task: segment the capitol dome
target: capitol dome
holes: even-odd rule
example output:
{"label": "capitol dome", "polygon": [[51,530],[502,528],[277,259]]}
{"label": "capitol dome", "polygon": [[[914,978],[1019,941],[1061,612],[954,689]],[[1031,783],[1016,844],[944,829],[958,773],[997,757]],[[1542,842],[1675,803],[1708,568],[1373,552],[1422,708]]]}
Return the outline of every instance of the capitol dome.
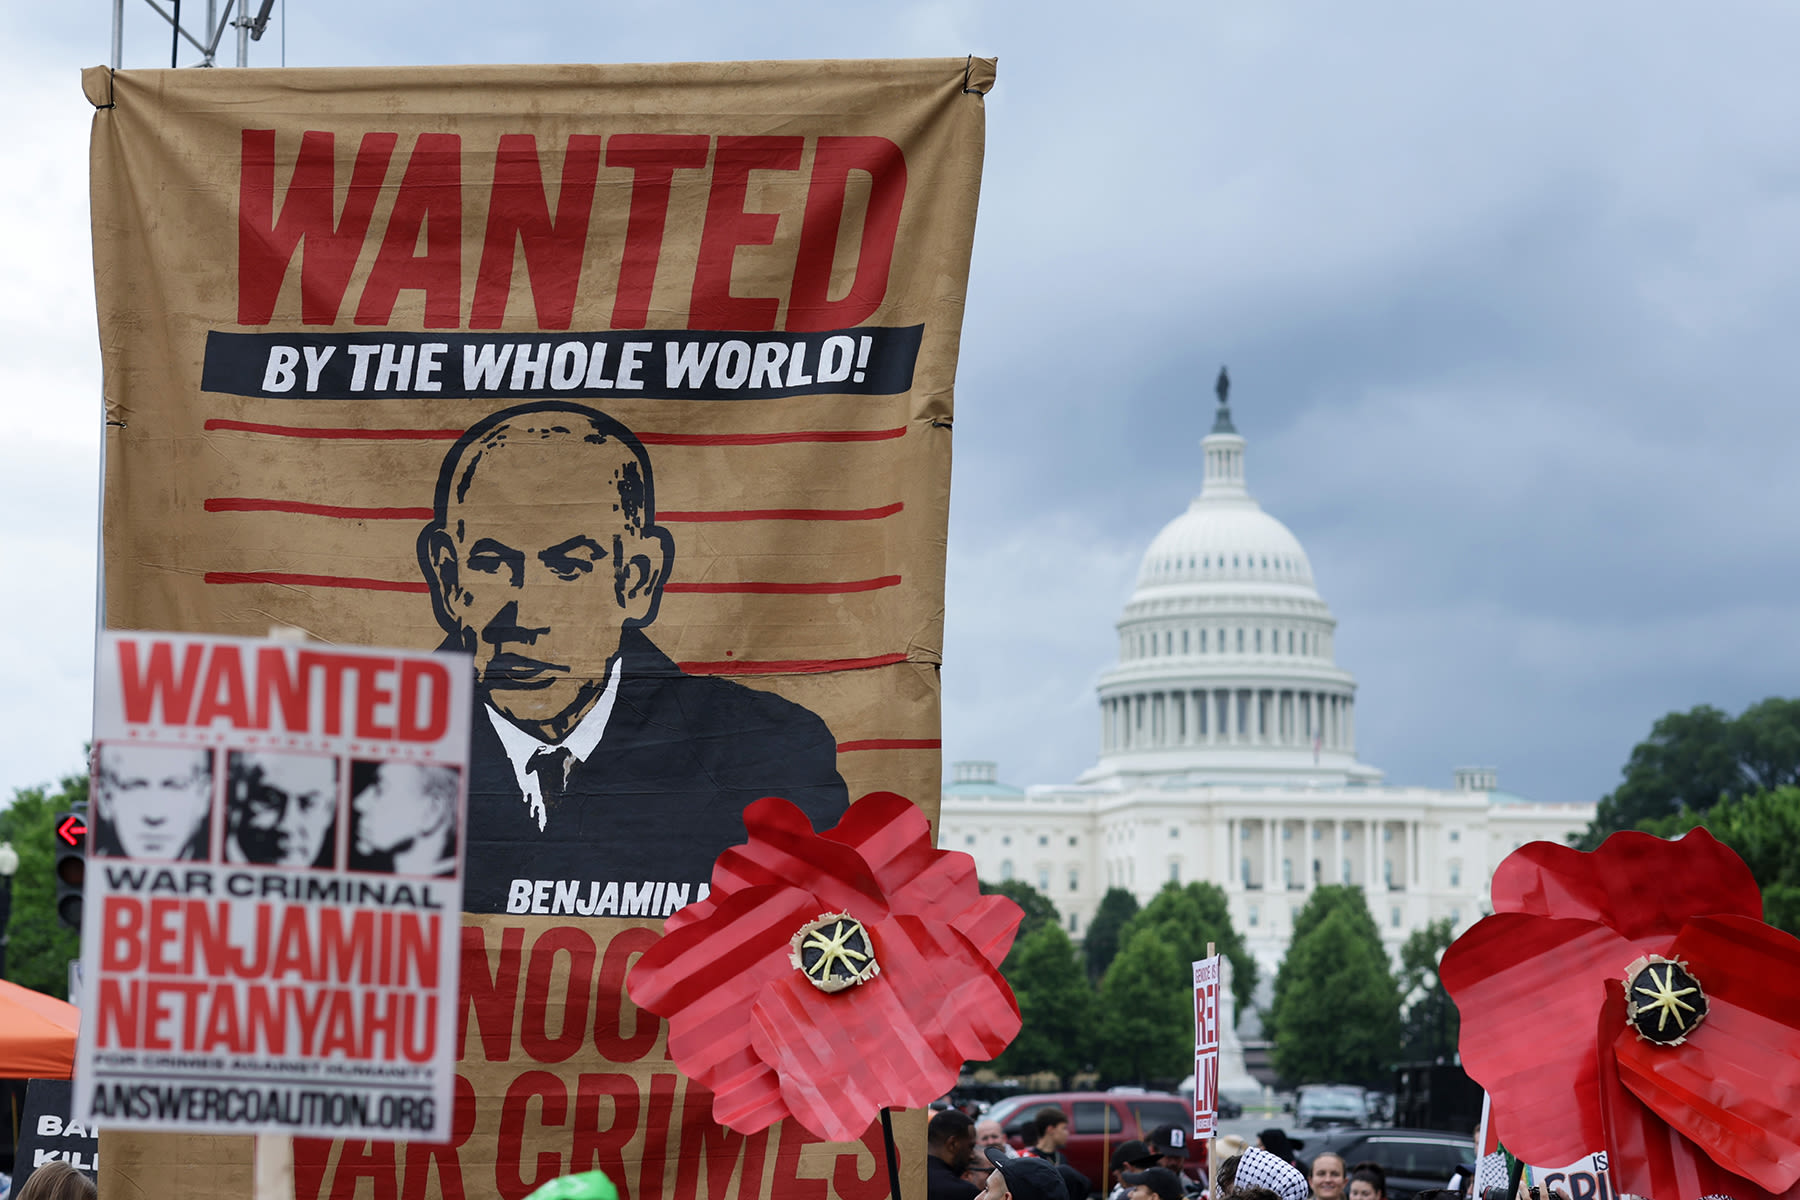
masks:
{"label": "capitol dome", "polygon": [[1135,590],[1118,622],[1120,663],[1100,679],[1102,720],[1101,757],[1082,781],[1123,783],[1157,777],[1174,786],[1221,782],[1345,784],[1380,780],[1380,771],[1356,761],[1354,743],[1354,677],[1333,661],[1334,618],[1315,586],[1310,561],[1296,536],[1252,498],[1244,481],[1245,440],[1234,427],[1228,402],[1229,380],[1221,373],[1219,407],[1212,430],[1203,441],[1204,473],[1201,493],[1154,537],[1142,560]]}
{"label": "capitol dome", "polygon": [[1262,581],[1312,588],[1311,566],[1297,538],[1281,522],[1261,510],[1252,500],[1246,507],[1234,509],[1196,499],[1188,510],[1165,526],[1147,549],[1138,577],[1139,589],[1227,579]]}

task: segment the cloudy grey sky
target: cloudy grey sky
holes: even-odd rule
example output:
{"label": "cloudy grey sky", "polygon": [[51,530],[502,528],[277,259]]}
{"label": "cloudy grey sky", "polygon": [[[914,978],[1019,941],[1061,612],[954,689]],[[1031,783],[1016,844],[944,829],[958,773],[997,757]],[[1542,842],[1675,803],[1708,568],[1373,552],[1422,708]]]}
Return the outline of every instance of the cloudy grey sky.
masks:
{"label": "cloudy grey sky", "polygon": [[[1000,57],[959,384],[944,686],[946,758],[993,757],[1012,783],[1068,781],[1093,759],[1097,729],[1091,686],[1114,652],[1113,625],[1145,545],[1197,490],[1213,373],[1228,361],[1253,493],[1300,536],[1339,622],[1338,659],[1360,679],[1359,749],[1394,782],[1447,785],[1453,764],[1498,764],[1503,787],[1545,800],[1597,799],[1656,715],[1706,701],[1734,711],[1765,695],[1800,693],[1800,418],[1792,404],[1800,317],[1800,88],[1793,67],[1800,11],[1785,3],[1441,5],[934,3],[383,4],[286,0],[289,65],[991,55]],[[0,220],[13,231],[0,280],[0,495],[13,586],[0,591],[0,791],[74,769],[89,721],[99,378],[86,221],[86,106],[76,75],[108,53],[106,4],[0,6],[0,100],[10,117]],[[128,0],[126,66],[167,65],[168,34],[141,0]],[[251,63],[279,64],[279,21]]]}

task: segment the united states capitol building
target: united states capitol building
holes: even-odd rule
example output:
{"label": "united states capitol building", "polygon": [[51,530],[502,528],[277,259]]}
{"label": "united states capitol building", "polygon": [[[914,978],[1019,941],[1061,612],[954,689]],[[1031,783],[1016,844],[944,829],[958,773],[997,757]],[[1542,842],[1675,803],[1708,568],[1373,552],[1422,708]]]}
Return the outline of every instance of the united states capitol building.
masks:
{"label": "united states capitol building", "polygon": [[1235,430],[1223,386],[1217,418],[1203,445],[1205,481],[1198,497],[1155,536],[1144,555],[1135,590],[1118,621],[1119,660],[1099,678],[1099,760],[1073,784],[1014,787],[1000,782],[993,762],[957,762],[942,795],[940,845],[973,854],[983,880],[1023,879],[1049,895],[1079,940],[1108,887],[1124,887],[1145,903],[1167,882],[1211,881],[1225,888],[1234,922],[1269,980],[1280,963],[1297,911],[1318,883],[1362,886],[1392,958],[1411,931],[1445,917],[1460,931],[1487,911],[1489,879],[1500,858],[1528,840],[1566,840],[1592,822],[1594,805],[1535,803],[1501,790],[1494,767],[1455,768],[1447,788],[1387,786],[1381,770],[1356,758],[1356,678],[1334,660],[1335,617],[1316,587],[1303,545],[1284,524],[1263,511],[1246,486],[1245,439]]}

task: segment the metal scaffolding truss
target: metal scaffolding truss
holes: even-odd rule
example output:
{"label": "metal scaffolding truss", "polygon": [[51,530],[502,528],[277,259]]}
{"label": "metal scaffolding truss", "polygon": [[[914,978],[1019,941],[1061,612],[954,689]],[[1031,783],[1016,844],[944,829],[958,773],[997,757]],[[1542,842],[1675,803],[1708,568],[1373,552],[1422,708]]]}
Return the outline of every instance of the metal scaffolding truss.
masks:
{"label": "metal scaffolding truss", "polygon": [[[172,30],[171,68],[177,65],[179,43],[184,40],[200,53],[202,67],[215,67],[219,47],[228,28],[236,30],[235,67],[248,67],[249,42],[260,41],[267,27],[275,0],[260,0],[260,6],[254,16],[249,14],[251,0],[224,0],[222,13],[218,0],[204,0],[204,20],[196,33],[182,21],[182,0],[171,0],[173,12],[157,0],[144,0],[148,7],[164,20]],[[112,15],[111,65],[115,69],[122,67],[124,12],[127,0],[113,0]]]}

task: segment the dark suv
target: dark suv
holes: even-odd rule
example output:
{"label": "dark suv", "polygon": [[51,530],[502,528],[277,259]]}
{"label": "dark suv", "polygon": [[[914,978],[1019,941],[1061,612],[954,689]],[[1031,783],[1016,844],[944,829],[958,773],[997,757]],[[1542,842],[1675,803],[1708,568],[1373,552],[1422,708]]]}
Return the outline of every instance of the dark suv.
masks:
{"label": "dark suv", "polygon": [[1386,1175],[1388,1200],[1410,1200],[1420,1190],[1443,1187],[1457,1171],[1458,1164],[1475,1161],[1473,1138],[1456,1132],[1400,1129],[1348,1129],[1307,1136],[1303,1155],[1309,1159],[1322,1152],[1338,1153],[1348,1166],[1371,1160],[1382,1167]]}
{"label": "dark suv", "polygon": [[1295,1112],[1296,1122],[1304,1129],[1327,1129],[1335,1127],[1361,1127],[1370,1124],[1369,1104],[1364,1089],[1358,1086],[1316,1084],[1302,1086],[1298,1091]]}

